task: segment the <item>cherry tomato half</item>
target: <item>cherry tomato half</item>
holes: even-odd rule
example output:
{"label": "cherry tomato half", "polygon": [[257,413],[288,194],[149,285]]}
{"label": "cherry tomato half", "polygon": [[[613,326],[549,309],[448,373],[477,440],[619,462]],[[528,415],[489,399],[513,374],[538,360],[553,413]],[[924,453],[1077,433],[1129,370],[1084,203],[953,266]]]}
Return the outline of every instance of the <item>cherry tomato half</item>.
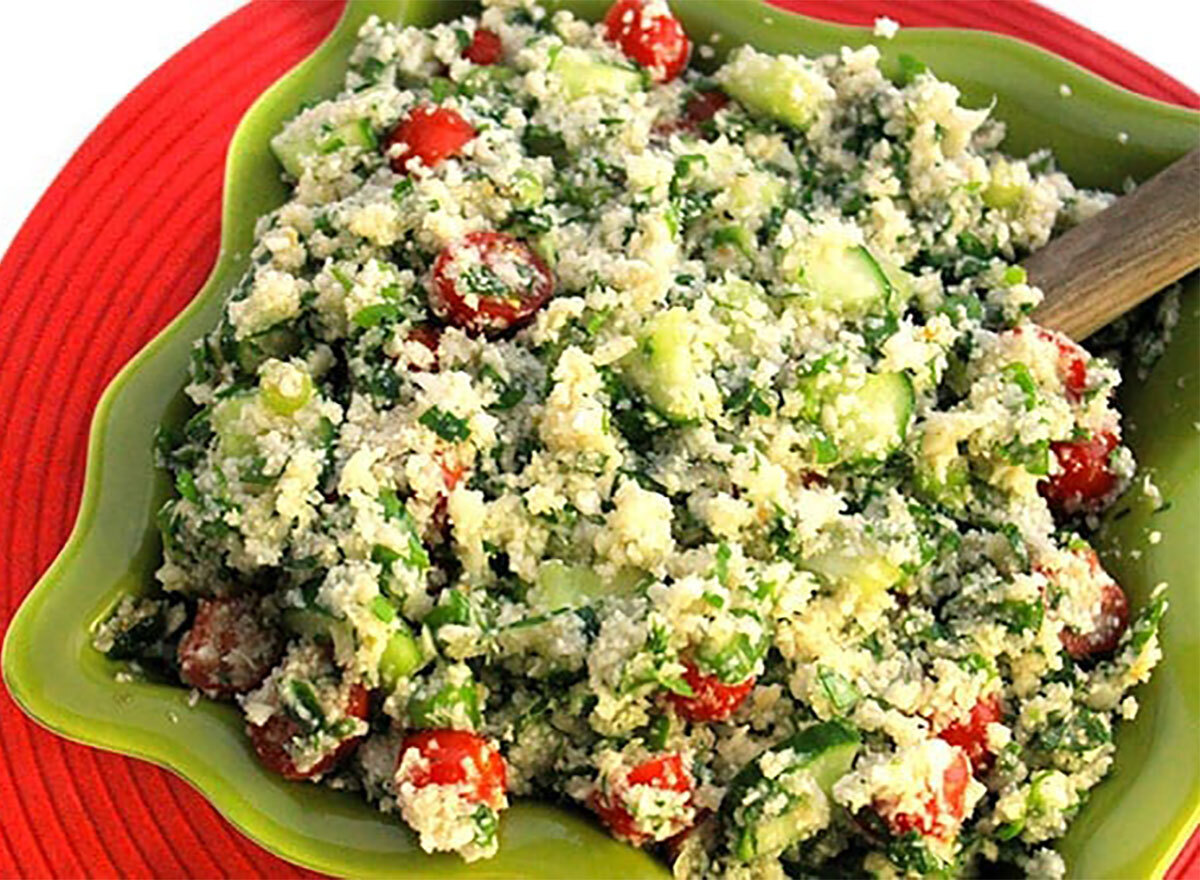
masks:
{"label": "cherry tomato half", "polygon": [[1086,392],[1088,383],[1087,368],[1088,352],[1064,334],[1034,325],[1023,325],[1013,329],[1011,333],[1018,336],[1030,331],[1041,341],[1054,344],[1058,351],[1056,371],[1069,399],[1077,400]]}
{"label": "cherry tomato half", "polygon": [[924,836],[931,836],[948,840],[954,836],[965,814],[966,792],[972,776],[971,763],[964,751],[955,748],[954,757],[945,770],[938,790],[930,793],[921,811],[917,813],[894,812],[884,817],[893,835],[902,836],[914,831]]}
{"label": "cherry tomato half", "polygon": [[[364,735],[351,736],[343,740],[328,754],[311,767],[301,771],[285,747],[296,736],[302,732],[300,725],[285,714],[277,713],[260,726],[248,725],[247,729],[254,748],[260,760],[267,768],[292,781],[310,779],[329,771],[349,755],[363,739]],[[346,717],[363,720],[367,718],[369,705],[368,692],[362,685],[357,684],[349,689],[346,705],[344,710]]]}
{"label": "cherry tomato half", "polygon": [[604,22],[608,39],[618,45],[626,56],[649,70],[655,82],[666,82],[678,76],[686,65],[690,52],[690,43],[680,22],[671,13],[654,16],[645,15],[645,0],[616,0],[605,16]]}
{"label": "cherry tomato half", "polygon": [[249,597],[200,600],[191,629],[182,637],[177,650],[181,679],[187,684],[213,696],[227,696],[246,692],[260,685],[277,661],[282,650],[282,643],[277,632],[261,623],[257,600]]}
{"label": "cherry tomato half", "polygon": [[478,65],[493,65],[500,59],[502,52],[502,45],[500,37],[493,31],[482,28],[477,28],[470,44],[462,53],[463,57]]}
{"label": "cherry tomato half", "polygon": [[993,694],[979,700],[972,709],[965,720],[956,721],[948,725],[937,734],[939,738],[962,749],[966,754],[976,772],[987,769],[994,757],[988,749],[987,740],[987,725],[999,722],[1003,716],[999,695]]}
{"label": "cherry tomato half", "polygon": [[1090,548],[1074,551],[1088,562],[1088,573],[1098,594],[1099,598],[1094,610],[1092,627],[1084,633],[1071,629],[1065,629],[1060,632],[1060,640],[1068,653],[1074,660],[1082,660],[1109,653],[1115,649],[1128,626],[1130,613],[1127,597],[1122,589],[1103,568],[1095,551]]}
{"label": "cherry tomato half", "polygon": [[[385,140],[384,149],[393,170],[400,174],[408,173],[407,163],[414,158],[418,158],[426,168],[433,168],[443,160],[457,154],[476,134],[476,130],[452,108],[422,106],[414,109],[393,129]],[[391,148],[399,143],[403,148],[393,156]]]}
{"label": "cherry tomato half", "polygon": [[754,686],[756,679],[752,676],[742,683],[731,685],[722,682],[717,676],[703,674],[692,662],[686,662],[683,677],[693,692],[692,697],[670,692],[667,698],[682,717],[695,722],[716,722],[729,718],[743,702]]}
{"label": "cherry tomato half", "polygon": [[1040,484],[1040,492],[1058,512],[1071,513],[1093,506],[1111,494],[1118,482],[1110,461],[1110,455],[1119,443],[1114,432],[1106,431],[1083,440],[1051,443],[1051,450],[1058,462],[1059,471]]}
{"label": "cherry tomato half", "polygon": [[1039,328],[1039,335],[1054,342],[1059,352],[1057,371],[1068,396],[1073,399],[1081,397],[1087,389],[1088,380],[1087,373],[1087,354],[1085,350],[1069,338],[1063,334]]}
{"label": "cherry tomato half", "polygon": [[492,231],[482,231],[469,234],[446,247],[435,260],[430,288],[430,303],[435,313],[452,324],[472,332],[501,333],[529,321],[537,311],[554,293],[555,281],[553,274],[544,262],[527,244],[509,235]]}
{"label": "cherry tomato half", "polygon": [[[646,786],[667,791],[682,792],[692,792],[693,781],[679,754],[673,753],[651,758],[632,768],[624,777],[615,779],[606,795],[596,791],[589,800],[590,806],[615,837],[636,846],[649,842],[652,836],[637,828],[636,821],[628,809],[625,798],[632,786]],[[670,829],[664,837],[670,837],[692,824],[691,810],[682,818],[679,827]]]}
{"label": "cherry tomato half", "polygon": [[[432,785],[455,785],[469,782],[472,786],[469,796],[475,802],[493,804],[505,796],[507,785],[507,773],[505,761],[495,746],[482,736],[466,731],[447,729],[433,729],[410,734],[404,739],[397,761],[397,771],[406,774],[404,781],[410,782],[416,789]],[[414,762],[405,768],[405,755],[415,749],[423,760]]]}

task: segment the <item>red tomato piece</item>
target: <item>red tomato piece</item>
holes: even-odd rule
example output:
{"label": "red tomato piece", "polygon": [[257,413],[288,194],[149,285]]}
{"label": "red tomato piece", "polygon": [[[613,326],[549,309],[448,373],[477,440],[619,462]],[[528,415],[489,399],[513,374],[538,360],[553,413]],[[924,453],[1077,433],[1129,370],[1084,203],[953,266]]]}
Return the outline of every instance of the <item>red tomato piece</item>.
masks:
{"label": "red tomato piece", "polygon": [[440,465],[442,472],[445,485],[447,491],[452,491],[464,476],[466,468],[462,464],[456,463],[449,463],[442,461]]}
{"label": "red tomato piece", "polygon": [[[351,736],[343,740],[328,754],[311,767],[301,771],[285,747],[296,736],[302,732],[300,725],[285,714],[277,713],[261,726],[248,725],[247,730],[259,759],[267,768],[292,781],[310,779],[321,775],[333,768],[349,755],[366,735]],[[366,721],[370,699],[367,690],[361,684],[356,684],[348,691],[345,716]]]}
{"label": "red tomato piece", "polygon": [[1059,471],[1040,484],[1040,492],[1057,511],[1069,513],[1094,506],[1111,494],[1117,485],[1117,477],[1110,462],[1110,454],[1118,445],[1117,435],[1109,430],[1083,440],[1051,443],[1051,449],[1059,465]]}
{"label": "red tomato piece", "polygon": [[1103,568],[1094,550],[1088,548],[1074,551],[1086,558],[1091,576],[1097,581],[1099,598],[1093,619],[1093,627],[1086,632],[1080,633],[1073,629],[1065,629],[1060,632],[1060,640],[1068,653],[1074,660],[1083,660],[1112,652],[1117,646],[1129,623],[1130,613],[1128,600],[1123,590]]}
{"label": "red tomato piece", "polygon": [[[418,324],[411,328],[406,337],[407,341],[416,342],[422,345],[433,355],[433,362],[427,369],[435,372],[438,368],[438,352],[441,334],[441,329],[432,324]],[[410,361],[409,366],[415,369],[421,369],[414,362]]]}
{"label": "red tomato piece", "polygon": [[[686,769],[680,755],[673,753],[649,759],[634,767],[622,778],[615,779],[606,795],[597,790],[589,799],[589,805],[615,837],[636,846],[640,846],[650,841],[651,836],[638,828],[636,821],[627,808],[625,798],[629,788],[636,785],[642,785],[668,791],[681,792],[692,792],[694,780]],[[674,834],[684,829],[680,827]]]}
{"label": "red tomato piece", "polygon": [[979,700],[972,709],[965,720],[956,721],[948,725],[937,734],[939,738],[962,749],[968,757],[975,771],[986,770],[991,763],[994,757],[988,749],[987,742],[987,724],[1000,722],[1003,716],[999,695],[993,694]]}
{"label": "red tomato piece", "polygon": [[692,697],[670,692],[667,698],[681,716],[691,721],[704,722],[722,721],[730,717],[742,703],[756,682],[753,676],[741,683],[732,685],[722,682],[717,676],[703,674],[692,662],[686,662],[683,678],[693,691]]}
{"label": "red tomato piece", "polygon": [[714,90],[697,93],[687,100],[684,111],[684,119],[694,127],[713,118],[723,108],[728,105],[730,99],[724,92]]}
{"label": "red tomato piece", "polygon": [[[397,761],[397,770],[405,773],[405,780],[418,789],[431,785],[447,785],[472,784],[469,796],[475,802],[493,804],[505,796],[507,785],[507,773],[505,761],[496,747],[486,738],[467,731],[447,729],[422,730],[411,734],[404,739]],[[411,761],[406,768],[405,756],[414,749],[423,760]]]}
{"label": "red tomato piece", "polygon": [[471,233],[446,247],[435,260],[430,287],[430,304],[435,312],[450,323],[472,332],[500,333],[528,322],[538,310],[554,294],[555,280],[553,274],[540,257],[524,242],[506,234],[490,231]]}
{"label": "red tomato piece", "polygon": [[618,45],[626,56],[649,70],[655,82],[666,82],[678,76],[686,65],[690,52],[690,43],[680,22],[671,13],[653,16],[646,15],[644,0],[616,0],[607,13],[604,22],[608,39]]}
{"label": "red tomato piece", "polygon": [[964,751],[956,748],[954,758],[944,771],[940,789],[930,794],[922,810],[918,813],[897,812],[886,816],[886,821],[892,833],[900,837],[914,831],[922,835],[948,839],[954,836],[965,814],[967,788],[972,778],[971,763]]}
{"label": "red tomato piece", "polygon": [[1063,334],[1042,330],[1042,334],[1052,338],[1059,350],[1058,373],[1069,398],[1076,399],[1082,396],[1087,389],[1087,353],[1077,344]]}
{"label": "red tomato piece", "polygon": [[493,65],[500,59],[502,52],[502,45],[500,37],[493,31],[482,28],[477,28],[470,44],[462,53],[463,57],[478,65]]}
{"label": "red tomato piece", "polygon": [[[1038,326],[1030,325],[1039,340],[1055,344],[1058,350],[1057,373],[1069,399],[1076,400],[1086,391],[1088,382],[1087,371],[1088,352],[1064,334]],[[1024,325],[1013,329],[1012,333],[1019,335],[1027,329]]]}
{"label": "red tomato piece", "polygon": [[676,132],[695,131],[702,124],[713,118],[717,112],[729,103],[729,99],[723,92],[715,91],[697,92],[688,99],[679,118],[670,122],[658,124],[655,129],[660,134],[665,136]]}
{"label": "red tomato piece", "polygon": [[282,650],[282,643],[277,631],[260,623],[259,602],[251,597],[200,600],[191,629],[182,637],[177,650],[181,679],[187,684],[213,696],[227,696],[246,692],[260,685],[277,661]]}
{"label": "red tomato piece", "polygon": [[[414,109],[391,131],[383,145],[393,170],[400,174],[408,173],[407,163],[414,158],[419,159],[426,168],[433,168],[443,160],[459,153],[463,146],[475,137],[476,130],[452,108],[422,106]],[[401,150],[393,156],[390,149],[395,145],[402,145]]]}

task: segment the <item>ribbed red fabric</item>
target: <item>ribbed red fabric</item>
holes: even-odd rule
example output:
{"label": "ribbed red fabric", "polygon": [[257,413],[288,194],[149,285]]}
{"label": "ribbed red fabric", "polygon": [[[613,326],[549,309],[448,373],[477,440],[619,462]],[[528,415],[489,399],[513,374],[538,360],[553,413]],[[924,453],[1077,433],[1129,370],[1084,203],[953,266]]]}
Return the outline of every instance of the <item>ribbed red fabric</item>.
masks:
{"label": "ribbed red fabric", "polygon": [[[102,390],[118,369],[181,309],[201,286],[217,254],[224,154],[233,129],[254,98],[316,46],[340,16],[341,1],[265,2],[259,0],[221,21],[150,75],[90,135],[39,202],[0,263],[0,566],[0,635],[23,597],[65,542],[79,504],[89,420]],[[0,877],[315,877],[278,859],[235,832],[188,784],[149,764],[68,743],[34,725],[0,690]],[[775,0],[783,7],[847,23],[868,24],[883,13],[908,26],[972,26],[1018,36],[1063,55],[1135,91],[1191,107],[1200,107],[1197,94],[1131,54],[1050,11],[1025,2],[849,1]],[[1175,877],[1194,876],[1195,845],[1172,869]]]}

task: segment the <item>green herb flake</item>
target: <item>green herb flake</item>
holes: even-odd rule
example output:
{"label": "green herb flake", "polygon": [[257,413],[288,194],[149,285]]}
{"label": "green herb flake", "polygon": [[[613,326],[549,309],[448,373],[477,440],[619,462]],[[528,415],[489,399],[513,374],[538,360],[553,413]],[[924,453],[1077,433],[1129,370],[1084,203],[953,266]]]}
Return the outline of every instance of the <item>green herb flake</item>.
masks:
{"label": "green herb flake", "polygon": [[1032,411],[1036,406],[1039,399],[1038,386],[1027,366],[1023,363],[1018,362],[1007,364],[1003,369],[1003,374],[1007,380],[1018,386],[1024,394],[1024,411]]}
{"label": "green herb flake", "polygon": [[352,321],[358,326],[365,329],[373,328],[387,321],[396,321],[400,316],[400,308],[394,303],[377,303],[358,310],[353,316]]}
{"label": "green herb flake", "polygon": [[200,503],[200,494],[195,484],[193,475],[188,469],[182,469],[177,473],[175,483],[178,491],[181,497],[195,504]]}
{"label": "green herb flake", "polygon": [[387,598],[381,595],[376,595],[372,601],[371,605],[371,609],[376,618],[386,623],[393,621],[396,617],[396,611],[393,605],[389,602]]}
{"label": "green herb flake", "polygon": [[860,699],[861,695],[853,683],[836,671],[824,666],[817,666],[817,678],[826,696],[834,708],[839,714],[844,715],[853,709]]}
{"label": "green herb flake", "polygon": [[424,412],[418,419],[419,423],[431,430],[442,439],[451,442],[465,441],[471,435],[467,420],[434,406]]}

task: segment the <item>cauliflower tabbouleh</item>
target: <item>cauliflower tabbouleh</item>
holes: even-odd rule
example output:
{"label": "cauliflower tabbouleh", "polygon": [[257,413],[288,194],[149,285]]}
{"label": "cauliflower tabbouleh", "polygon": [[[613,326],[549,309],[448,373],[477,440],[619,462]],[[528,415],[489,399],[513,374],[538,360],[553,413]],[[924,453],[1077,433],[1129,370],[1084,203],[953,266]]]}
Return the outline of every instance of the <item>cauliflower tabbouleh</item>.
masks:
{"label": "cauliflower tabbouleh", "polygon": [[1025,317],[1041,297],[1016,263],[1056,232],[1106,207],[1112,196],[1077,190],[1044,153],[1017,160],[997,152],[1004,130],[912,58],[889,80],[873,46],[815,59],[738,49],[710,76],[686,67],[691,44],[662,0],[618,0],[599,25],[517,0],[497,0],[474,15],[424,29],[368,20],[338,97],[301,110],[271,142],[292,188],[290,201],[260,221],[250,267],[191,363],[192,419],[160,444],[178,493],[162,508],[161,594],[124,601],[96,638],[109,655],[155,665],[210,698],[237,701],[259,758],[282,776],[355,789],[411,826],[422,847],[479,859],[497,852],[498,816],[516,796],[578,803],[631,845],[658,848],[679,877],[971,873],[988,861],[1035,876],[1063,873],[1052,844],[1114,762],[1113,725],[1137,713],[1131,691],[1157,662],[1161,591],[1136,615],[1083,536],[1135,474],[1112,401],[1117,369]]}

